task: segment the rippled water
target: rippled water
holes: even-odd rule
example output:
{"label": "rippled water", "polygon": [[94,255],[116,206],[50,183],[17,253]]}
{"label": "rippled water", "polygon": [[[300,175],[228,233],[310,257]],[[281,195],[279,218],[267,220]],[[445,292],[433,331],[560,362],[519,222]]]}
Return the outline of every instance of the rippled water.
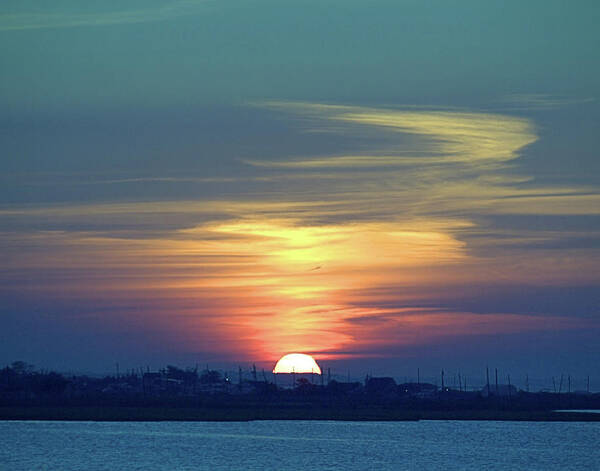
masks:
{"label": "rippled water", "polygon": [[536,469],[545,470],[600,469],[600,423],[467,422],[461,421],[383,422],[265,421],[241,423],[174,422],[147,423],[58,422],[10,421],[0,423],[0,469],[5,470],[206,470],[323,470],[334,469],[353,470],[442,469],[451,470]]}

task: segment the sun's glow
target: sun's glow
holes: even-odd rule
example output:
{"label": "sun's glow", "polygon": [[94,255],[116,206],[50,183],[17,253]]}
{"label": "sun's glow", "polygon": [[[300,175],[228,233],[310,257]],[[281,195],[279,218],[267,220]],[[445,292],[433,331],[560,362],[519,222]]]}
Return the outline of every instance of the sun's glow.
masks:
{"label": "sun's glow", "polygon": [[321,374],[321,370],[317,363],[312,356],[306,354],[294,353],[283,355],[277,363],[272,373],[312,373]]}
{"label": "sun's glow", "polygon": [[[0,207],[0,219],[7,228],[17,221],[23,232],[0,231],[0,245],[8,247],[0,279],[1,291],[26,292],[62,302],[86,299],[90,307],[116,313],[110,322],[139,331],[144,325],[172,333],[178,344],[192,352],[198,344],[229,359],[244,358],[273,362],[284,352],[312,352],[324,360],[383,354],[408,345],[433,343],[448,336],[481,335],[567,328],[566,321],[545,316],[510,315],[502,312],[483,315],[447,308],[479,288],[474,285],[573,284],[592,285],[600,275],[596,258],[578,249],[554,251],[567,232],[500,227],[483,221],[483,215],[600,215],[600,196],[596,188],[533,185],[531,176],[502,171],[538,136],[532,123],[524,119],[483,113],[378,109],[300,104],[271,105],[306,118],[306,130],[358,136],[370,144],[348,155],[348,150],[303,156],[279,155],[270,160],[244,160],[253,167],[270,169],[255,182],[243,175],[231,176],[256,192],[214,199]],[[312,357],[306,368],[294,363],[287,371],[321,372]],[[589,232],[568,231],[569,239],[589,240]],[[290,364],[287,358],[275,371]],[[569,319],[570,328],[581,327]],[[69,230],[52,230],[57,225]],[[539,250],[522,250],[535,245]]]}

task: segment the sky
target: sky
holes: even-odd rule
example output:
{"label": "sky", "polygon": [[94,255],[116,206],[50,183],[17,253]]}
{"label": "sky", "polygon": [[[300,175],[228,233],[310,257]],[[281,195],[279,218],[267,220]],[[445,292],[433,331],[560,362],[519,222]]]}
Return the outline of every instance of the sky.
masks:
{"label": "sky", "polygon": [[594,1],[531,1],[303,0],[295,1],[239,0],[8,1],[0,6],[0,288],[0,359],[5,365],[16,359],[63,371],[109,372],[118,361],[122,368],[207,365],[220,368],[256,364],[269,370],[285,353],[308,353],[334,371],[408,377],[460,372],[479,381],[488,365],[518,382],[528,375],[542,387],[551,377],[570,374],[581,389],[588,374],[600,389],[600,114],[599,9]]}

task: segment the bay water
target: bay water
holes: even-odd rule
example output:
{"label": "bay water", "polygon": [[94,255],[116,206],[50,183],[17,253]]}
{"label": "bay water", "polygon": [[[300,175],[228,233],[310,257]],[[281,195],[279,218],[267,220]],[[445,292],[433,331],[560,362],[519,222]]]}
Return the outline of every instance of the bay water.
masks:
{"label": "bay water", "polygon": [[72,422],[52,421],[2,421],[0,425],[0,469],[13,471],[30,470],[170,470],[390,470],[413,469],[478,470],[534,469],[545,470],[600,470],[600,423],[566,422],[419,421],[415,422],[256,421],[252,422]]}

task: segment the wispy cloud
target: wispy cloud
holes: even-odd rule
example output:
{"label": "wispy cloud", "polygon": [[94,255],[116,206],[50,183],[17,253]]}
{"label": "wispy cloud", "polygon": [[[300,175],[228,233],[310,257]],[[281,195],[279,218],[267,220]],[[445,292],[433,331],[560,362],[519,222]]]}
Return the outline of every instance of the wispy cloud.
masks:
{"label": "wispy cloud", "polygon": [[[64,28],[84,26],[100,26],[161,21],[197,12],[198,6],[213,0],[176,0],[171,2],[161,1],[159,5],[147,8],[130,10],[125,8],[113,11],[79,12],[60,11],[45,2],[41,4],[37,12],[24,12],[0,14],[0,31],[8,31],[53,28]],[[87,6],[82,2],[80,6],[83,10]],[[47,11],[40,12],[39,9]]]}
{"label": "wispy cloud", "polygon": [[596,101],[594,97],[573,97],[556,95],[542,94],[511,94],[502,98],[499,102],[514,110],[547,110],[574,105],[579,105]]}
{"label": "wispy cloud", "polygon": [[315,157],[270,160],[246,159],[246,163],[255,167],[296,171],[298,175],[313,174],[317,179],[323,170],[334,169],[338,172],[336,182],[328,188],[330,194],[338,192],[348,198],[354,188],[356,198],[363,202],[373,198],[379,201],[372,213],[389,218],[391,213],[382,209],[393,203],[397,214],[430,215],[443,213],[448,214],[468,212],[472,215],[511,214],[598,214],[600,193],[593,187],[538,186],[532,182],[533,176],[505,172],[526,148],[538,140],[535,125],[529,120],[512,116],[471,111],[418,109],[385,109],[289,102],[271,102],[263,106],[301,116],[305,132],[326,131],[349,136],[360,135],[373,143],[370,150],[352,155],[331,154]]}
{"label": "wispy cloud", "polygon": [[[148,322],[163,326],[165,311],[176,317],[180,339],[186,346],[206,337],[243,341],[246,349],[263,359],[293,350],[315,352],[354,351],[359,352],[451,336],[575,328],[581,325],[556,316],[529,316],[526,312],[481,314],[445,309],[439,291],[469,292],[475,284],[539,284],[592,283],[600,277],[597,252],[557,245],[563,238],[590,237],[590,232],[511,227],[497,230],[487,222],[488,218],[509,214],[600,215],[600,196],[595,188],[537,186],[532,175],[519,175],[511,168],[527,146],[537,139],[535,126],[528,120],[495,114],[450,110],[400,110],[299,103],[268,103],[269,107],[297,117],[303,132],[326,130],[344,137],[360,135],[364,145],[356,156],[327,152],[316,158],[249,159],[248,163],[258,169],[254,189],[237,198],[219,197],[157,201],[4,207],[0,212],[4,230],[0,242],[7,249],[1,274],[3,291],[41,293],[46,299],[54,297],[91,299],[107,296],[118,306],[130,299],[156,299],[158,308],[148,309]],[[192,181],[202,185],[204,178],[160,177],[105,179],[96,184]],[[539,251],[519,250],[539,243]],[[225,344],[213,348],[232,351]]]}
{"label": "wispy cloud", "polygon": [[[373,149],[379,152],[364,158],[372,159],[371,164],[378,165],[375,156],[382,155],[386,161],[394,159],[400,163],[405,159],[410,163],[483,163],[487,161],[505,161],[517,158],[521,149],[537,140],[535,128],[531,122],[525,119],[505,115],[462,111],[449,111],[373,108],[288,102],[272,102],[264,105],[270,108],[300,115],[320,122],[307,125],[310,130],[324,129],[330,128],[332,132],[345,133],[362,132],[366,130],[377,131],[389,131],[397,136],[395,145],[385,149]],[[404,139],[408,135],[424,138],[411,145]],[[355,158],[347,164],[355,163],[360,156],[347,156]]]}

